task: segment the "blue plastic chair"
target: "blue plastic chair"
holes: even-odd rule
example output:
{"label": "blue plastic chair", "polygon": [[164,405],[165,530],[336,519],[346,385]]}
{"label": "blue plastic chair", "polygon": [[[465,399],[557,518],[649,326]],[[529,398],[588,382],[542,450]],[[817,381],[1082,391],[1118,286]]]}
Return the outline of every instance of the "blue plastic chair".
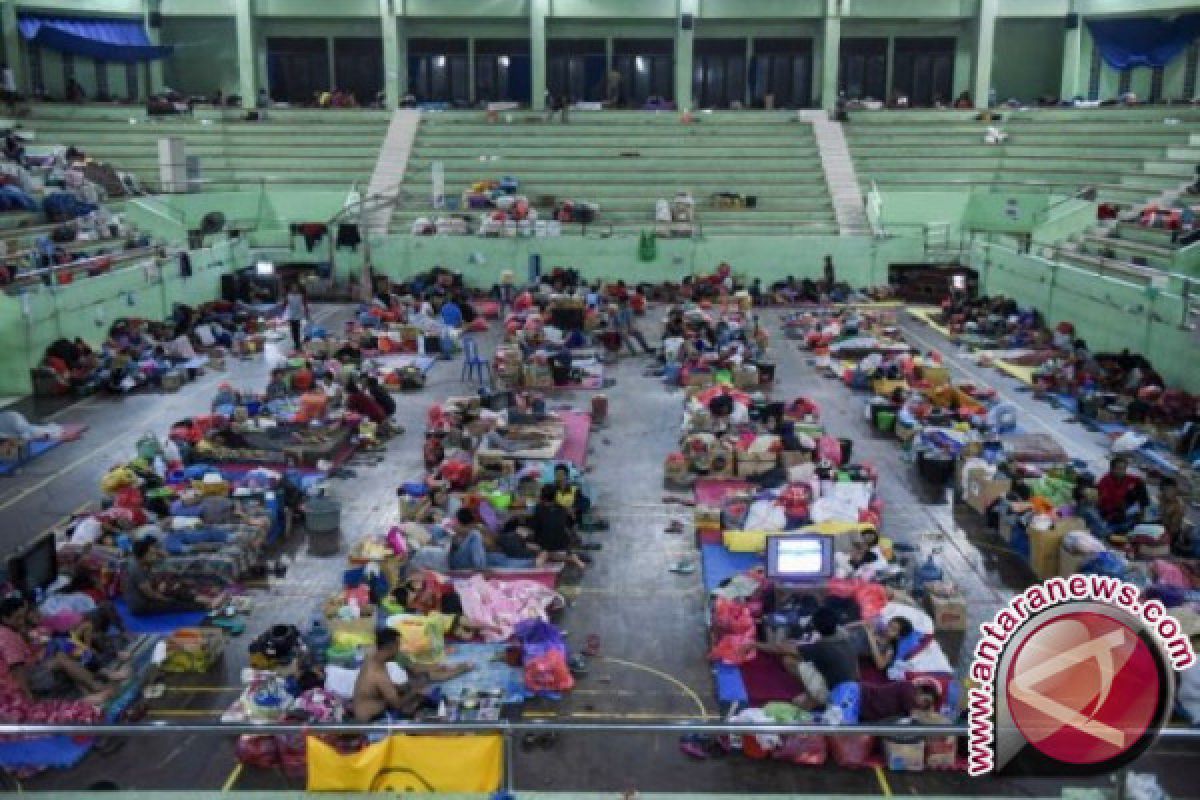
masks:
{"label": "blue plastic chair", "polygon": [[483,358],[473,337],[469,336],[464,336],[461,341],[464,354],[464,358],[461,379],[465,382],[474,378],[478,380],[481,386],[490,386],[493,378],[489,361]]}

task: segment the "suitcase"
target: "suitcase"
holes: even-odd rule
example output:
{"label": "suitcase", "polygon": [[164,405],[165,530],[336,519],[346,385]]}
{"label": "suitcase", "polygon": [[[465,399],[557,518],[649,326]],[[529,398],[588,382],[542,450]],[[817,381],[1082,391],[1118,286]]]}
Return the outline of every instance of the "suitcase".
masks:
{"label": "suitcase", "polygon": [[182,372],[178,370],[170,370],[163,374],[161,381],[163,391],[173,392],[178,391],[184,383],[184,376]]}
{"label": "suitcase", "polygon": [[608,397],[604,394],[594,394],[591,399],[591,411],[592,423],[595,425],[602,425],[606,423],[608,410]]}

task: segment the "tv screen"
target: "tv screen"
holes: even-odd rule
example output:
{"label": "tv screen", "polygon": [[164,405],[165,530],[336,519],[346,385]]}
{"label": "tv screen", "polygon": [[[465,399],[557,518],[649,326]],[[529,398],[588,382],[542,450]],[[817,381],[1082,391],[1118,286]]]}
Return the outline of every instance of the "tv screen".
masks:
{"label": "tv screen", "polygon": [[23,591],[31,591],[48,586],[58,578],[58,568],[54,535],[49,532],[9,559],[8,566],[10,580],[15,587]]}
{"label": "tv screen", "polygon": [[833,572],[832,542],[827,536],[812,534],[803,535],[782,535],[767,537],[767,572],[769,578],[786,581],[791,580],[808,581],[831,577]]}

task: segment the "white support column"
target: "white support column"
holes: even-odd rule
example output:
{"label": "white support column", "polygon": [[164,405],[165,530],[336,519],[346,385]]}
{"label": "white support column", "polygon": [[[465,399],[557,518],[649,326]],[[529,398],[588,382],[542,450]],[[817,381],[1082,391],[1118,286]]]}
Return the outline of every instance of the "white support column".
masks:
{"label": "white support column", "polygon": [[1062,69],[1059,94],[1060,100],[1069,100],[1078,95],[1086,95],[1086,91],[1081,91],[1082,45],[1082,33],[1083,21],[1079,14],[1074,16],[1075,24],[1073,28],[1067,28],[1064,32],[1064,42],[1062,62]]}
{"label": "white support column", "polygon": [[[143,7],[144,26],[151,44],[156,45],[161,45],[161,28],[150,25],[150,16],[161,11],[161,0],[144,0]],[[148,62],[147,75],[148,86],[146,88],[147,96],[161,90],[165,84],[164,79],[164,67],[162,59],[157,59]],[[158,19],[161,25],[161,15]]]}
{"label": "white support column", "polygon": [[25,92],[33,89],[26,84],[25,55],[24,44],[18,30],[17,7],[17,0],[3,0],[0,10],[0,27],[3,35],[5,59],[9,68],[13,70],[14,79],[18,92]]}
{"label": "white support column", "polygon": [[254,19],[253,0],[236,0],[235,10],[236,30],[236,38],[240,83],[240,92],[243,108],[251,110],[255,107],[257,92]]}
{"label": "white support column", "polygon": [[549,6],[549,0],[529,0],[530,18],[531,107],[539,112],[545,109],[546,75],[546,38],[545,27]]}
{"label": "white support column", "polygon": [[977,23],[977,33],[975,45],[974,91],[973,98],[977,108],[986,108],[992,85],[991,75],[994,52],[994,43],[995,23],[997,14],[998,0],[979,0],[979,9]]}
{"label": "white support column", "polygon": [[385,108],[394,110],[398,107],[400,98],[398,33],[397,20],[392,5],[392,0],[379,0],[381,35],[383,48]]}
{"label": "white support column", "polygon": [[[679,0],[675,24],[676,28],[674,61],[675,71],[675,101],[677,108],[686,111],[692,110],[693,101],[692,92],[693,86],[694,42],[695,26],[698,20],[699,0]],[[684,30],[682,19],[685,14],[691,14],[692,24],[690,29]]]}

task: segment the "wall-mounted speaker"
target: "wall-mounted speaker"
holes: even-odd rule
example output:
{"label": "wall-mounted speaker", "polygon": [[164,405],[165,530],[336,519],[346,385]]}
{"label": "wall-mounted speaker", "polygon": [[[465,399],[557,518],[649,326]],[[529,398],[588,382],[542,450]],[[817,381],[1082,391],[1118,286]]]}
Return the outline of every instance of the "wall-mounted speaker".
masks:
{"label": "wall-mounted speaker", "polygon": [[694,15],[691,13],[683,13],[681,17],[681,30],[692,30],[694,26]]}
{"label": "wall-mounted speaker", "polygon": [[1079,28],[1079,14],[1075,13],[1068,13],[1065,18],[1065,28],[1068,30],[1073,30]]}

